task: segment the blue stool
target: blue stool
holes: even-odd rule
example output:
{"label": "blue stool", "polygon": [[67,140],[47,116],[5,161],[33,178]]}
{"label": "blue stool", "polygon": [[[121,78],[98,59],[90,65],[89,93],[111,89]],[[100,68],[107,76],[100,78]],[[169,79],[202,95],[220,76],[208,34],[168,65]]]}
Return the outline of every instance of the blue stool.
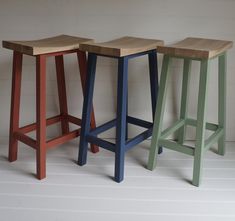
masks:
{"label": "blue stool", "polygon": [[[124,175],[124,160],[125,152],[151,136],[153,127],[153,122],[148,122],[144,120],[128,116],[127,111],[127,99],[128,77],[128,63],[129,59],[135,58],[140,56],[147,55],[149,60],[150,83],[151,91],[152,111],[153,119],[156,107],[156,99],[158,88],[157,54],[156,51],[157,46],[163,45],[164,41],[158,40],[146,39],[130,37],[125,37],[102,43],[96,43],[80,44],[80,50],[88,52],[88,69],[82,116],[82,125],[80,139],[80,144],[78,160],[78,164],[82,166],[82,165],[86,164],[87,159],[88,143],[95,144],[105,149],[115,152],[115,182],[122,182]],[[92,107],[92,102],[94,86],[96,67],[97,56],[103,56],[118,59],[118,77],[117,100],[117,118],[106,123],[94,129],[91,129],[90,122]],[[135,137],[128,140],[127,135],[127,123],[136,125],[147,129]],[[97,137],[101,133],[112,128],[112,127],[116,127],[116,143],[109,142]]]}

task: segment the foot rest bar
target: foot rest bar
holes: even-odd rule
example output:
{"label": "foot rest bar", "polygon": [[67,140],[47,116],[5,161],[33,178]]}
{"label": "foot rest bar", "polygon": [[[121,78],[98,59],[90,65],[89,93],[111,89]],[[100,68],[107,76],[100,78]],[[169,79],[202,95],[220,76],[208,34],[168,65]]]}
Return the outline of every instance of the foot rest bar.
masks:
{"label": "foot rest bar", "polygon": [[153,123],[143,120],[129,116],[127,116],[127,121],[128,123],[136,125],[142,127],[146,128],[150,128],[153,127]]}
{"label": "foot rest bar", "polygon": [[101,133],[107,130],[108,130],[116,125],[116,119],[112,120],[102,125],[97,127],[93,130],[92,130],[88,133],[93,136],[96,136]]}
{"label": "foot rest bar", "polygon": [[81,126],[81,119],[75,117],[70,115],[68,115],[63,118],[67,119],[70,123],[72,123],[76,125]]}
{"label": "foot rest bar", "polygon": [[80,134],[80,129],[77,129],[68,133],[52,139],[46,142],[46,147],[49,148],[56,147],[54,146],[62,144],[64,143],[79,136]]}
{"label": "foot rest bar", "polygon": [[152,128],[149,129],[143,132],[135,137],[131,139],[127,142],[126,143],[126,147],[125,145],[126,150],[128,150],[135,146],[136,145],[150,137],[152,134]]}
{"label": "foot rest bar", "polygon": [[185,154],[193,156],[194,154],[194,148],[189,146],[183,145],[181,145],[175,142],[169,140],[161,139],[159,141],[159,146],[163,146],[162,147],[177,151]]}
{"label": "foot rest bar", "polygon": [[[89,134],[93,136],[96,136],[101,133],[105,131],[110,129],[116,125],[116,121],[118,120],[114,119],[110,121],[100,126],[99,126],[93,130],[91,130]],[[153,123],[138,119],[133,117],[127,116],[127,123],[133,124],[139,126],[146,128],[151,128],[153,125]]]}
{"label": "foot rest bar", "polygon": [[173,125],[165,130],[161,133],[161,138],[165,139],[166,138],[170,135],[174,133],[176,131],[183,126],[184,126],[185,120],[181,119],[177,121],[173,124]]}
{"label": "foot rest bar", "polygon": [[29,146],[35,149],[36,149],[36,141],[30,137],[26,135],[21,132],[15,132],[14,136],[15,136],[16,139]]}
{"label": "foot rest bar", "polygon": [[213,144],[217,142],[220,137],[224,134],[224,129],[222,128],[220,128],[216,130],[205,142],[205,144],[204,151],[208,150]]}
{"label": "foot rest bar", "polygon": [[[217,124],[210,123],[206,123],[206,129],[209,130],[215,131],[219,128]],[[188,125],[192,126],[196,126],[197,124],[197,120],[192,119],[188,118],[187,118],[185,123]]]}
{"label": "foot rest bar", "polygon": [[89,135],[86,136],[86,140],[91,143],[108,150],[114,152],[115,152],[115,144],[104,140],[102,139],[89,134]]}
{"label": "foot rest bar", "polygon": [[[34,124],[30,124],[23,127],[19,128],[19,132],[24,133],[22,134],[28,133],[34,130],[36,130],[36,123],[32,123]],[[61,115],[58,115],[47,119],[46,121],[46,125],[48,126],[61,121],[62,117]]]}
{"label": "foot rest bar", "polygon": [[[66,142],[79,136],[80,134],[80,129],[77,129],[61,136],[54,138],[46,142],[46,148],[51,148],[57,145],[62,144]],[[14,135],[16,139],[31,147],[35,149],[37,149],[37,147],[36,140],[35,140],[30,137],[26,135],[21,132],[16,132]]]}

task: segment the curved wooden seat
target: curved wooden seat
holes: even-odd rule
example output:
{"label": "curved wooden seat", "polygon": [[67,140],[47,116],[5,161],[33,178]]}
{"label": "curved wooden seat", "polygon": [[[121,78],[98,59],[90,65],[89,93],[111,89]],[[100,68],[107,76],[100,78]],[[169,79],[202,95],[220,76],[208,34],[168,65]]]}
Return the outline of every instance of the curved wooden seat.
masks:
{"label": "curved wooden seat", "polygon": [[232,41],[227,41],[210,39],[198,38],[192,38],[190,37],[171,45],[167,46],[160,46],[158,47],[158,51],[159,53],[168,54],[174,56],[185,57],[194,58],[205,59],[209,59],[217,56],[232,47],[233,43]]}
{"label": "curved wooden seat", "polygon": [[77,37],[65,35],[60,35],[54,37],[37,40],[29,41],[3,41],[2,43],[3,47],[9,49],[20,52],[23,54],[34,55],[38,55],[42,54],[59,52],[69,50],[79,49],[79,47],[80,43],[89,42],[93,42],[93,40],[91,39]]}
{"label": "curved wooden seat", "polygon": [[100,43],[82,43],[80,46],[80,50],[98,54],[103,55],[119,57],[121,57],[146,51],[154,49],[158,48],[156,47],[164,44],[164,41],[160,40],[131,37],[126,36],[126,37],[119,38],[111,41]]}

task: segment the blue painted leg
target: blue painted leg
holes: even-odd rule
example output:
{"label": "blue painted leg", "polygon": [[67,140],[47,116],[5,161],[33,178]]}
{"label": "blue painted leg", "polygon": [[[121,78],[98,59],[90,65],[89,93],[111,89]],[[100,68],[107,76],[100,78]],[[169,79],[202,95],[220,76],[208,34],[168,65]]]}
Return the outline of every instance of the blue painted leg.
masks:
{"label": "blue painted leg", "polygon": [[[157,101],[158,87],[158,74],[157,57],[157,52],[158,51],[154,50],[152,52],[148,54],[149,64],[150,83],[151,89],[151,96],[152,110],[153,122],[154,120],[155,113]],[[158,152],[158,154],[162,153],[162,147],[159,147]]]}
{"label": "blue painted leg", "polygon": [[126,124],[127,102],[127,97],[128,75],[128,59],[125,57],[121,57],[118,61],[118,81],[117,102],[117,119],[116,136],[115,157],[115,181],[120,183],[123,179],[124,175],[124,164],[125,148],[126,128]]}
{"label": "blue painted leg", "polygon": [[88,143],[86,140],[86,137],[90,130],[90,123],[92,107],[92,102],[94,87],[95,75],[96,67],[97,55],[90,53],[88,55],[88,70],[86,84],[84,96],[83,108],[82,117],[82,121],[80,139],[79,151],[78,160],[78,165],[82,165],[86,164],[87,159]]}
{"label": "blue painted leg", "polygon": [[[126,118],[128,117],[128,86],[127,84],[127,89],[126,102]],[[128,123],[126,119],[126,141],[127,139],[128,141]]]}

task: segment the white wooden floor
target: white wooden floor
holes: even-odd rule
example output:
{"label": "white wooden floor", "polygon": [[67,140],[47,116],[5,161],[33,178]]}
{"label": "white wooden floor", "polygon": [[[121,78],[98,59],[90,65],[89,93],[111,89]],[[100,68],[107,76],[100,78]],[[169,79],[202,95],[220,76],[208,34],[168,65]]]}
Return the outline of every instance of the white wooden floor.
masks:
{"label": "white wooden floor", "polygon": [[180,221],[184,220],[191,221],[235,221],[235,143],[227,143],[227,152],[225,157],[218,156],[213,151],[209,151],[205,158],[202,184],[199,189],[190,184],[192,173],[192,158],[166,149],[159,159],[158,168],[152,172],[145,169],[148,154],[149,140],[127,153],[125,169],[125,181],[119,184],[115,183],[112,179],[114,167],[114,155],[110,152],[103,150],[97,154],[89,153],[87,165],[81,167],[76,165],[75,161],[77,157],[77,146],[75,142],[70,143],[49,151],[47,156],[47,178],[41,182],[34,178],[35,166],[35,152],[21,144],[18,161],[10,164],[7,160],[7,144],[1,144],[0,149],[0,221],[6,221],[37,221],[46,220],[50,221],[93,220],[110,220],[114,221],[121,220],[153,220],[166,221],[171,220]]}

